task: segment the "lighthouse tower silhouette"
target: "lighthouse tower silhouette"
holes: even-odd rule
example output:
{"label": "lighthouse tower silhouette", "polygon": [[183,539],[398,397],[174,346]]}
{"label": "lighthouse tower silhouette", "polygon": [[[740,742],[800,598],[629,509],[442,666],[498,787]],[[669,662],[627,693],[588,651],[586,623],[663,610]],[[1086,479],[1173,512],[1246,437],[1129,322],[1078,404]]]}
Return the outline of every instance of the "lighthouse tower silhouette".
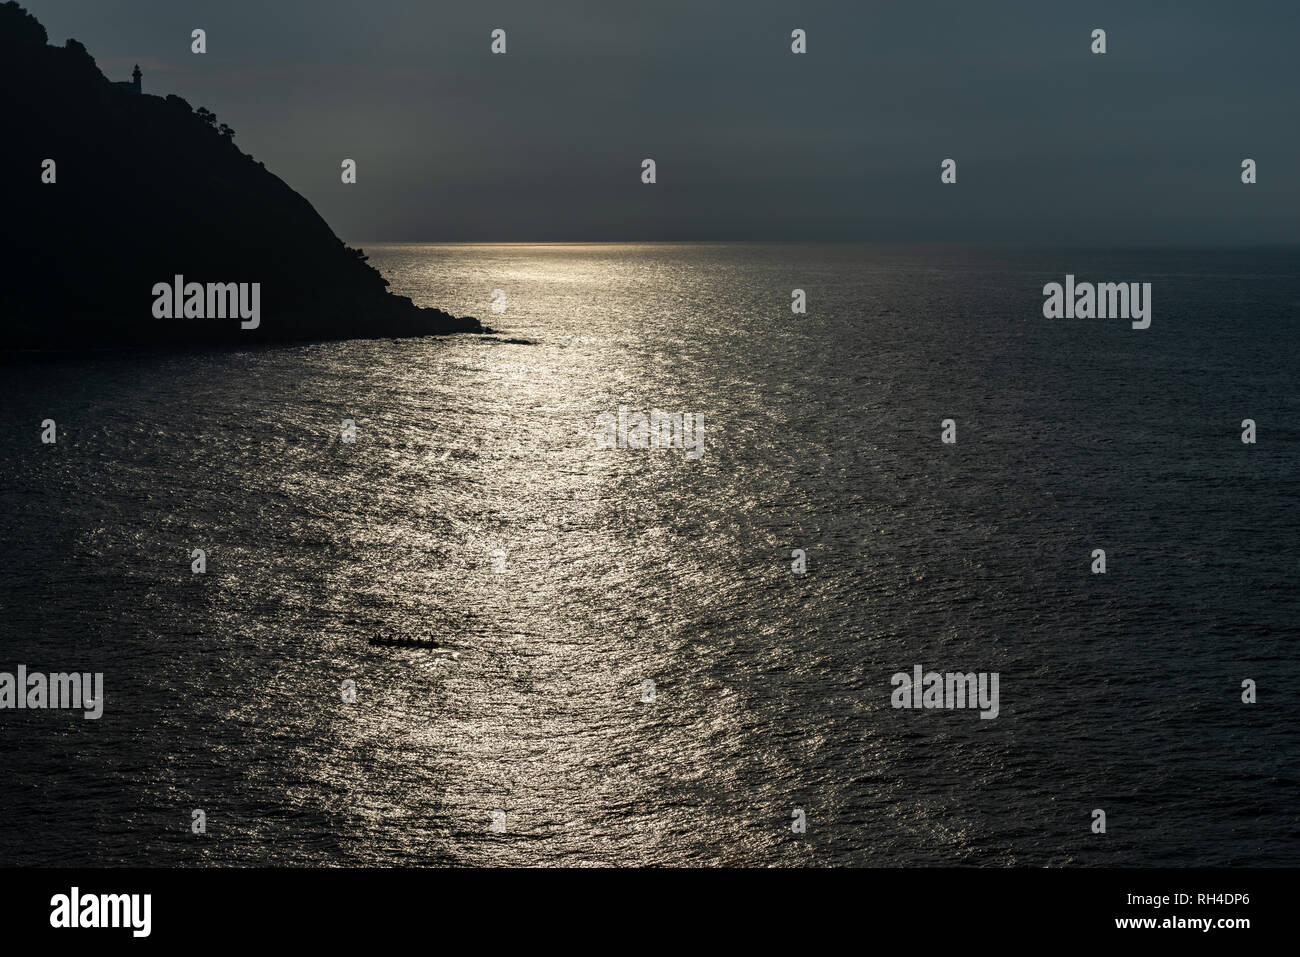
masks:
{"label": "lighthouse tower silhouette", "polygon": [[141,82],[142,74],[138,64],[136,64],[132,74],[132,80],[128,82],[124,81],[114,83],[114,85],[120,88],[134,93],[138,95],[142,93]]}

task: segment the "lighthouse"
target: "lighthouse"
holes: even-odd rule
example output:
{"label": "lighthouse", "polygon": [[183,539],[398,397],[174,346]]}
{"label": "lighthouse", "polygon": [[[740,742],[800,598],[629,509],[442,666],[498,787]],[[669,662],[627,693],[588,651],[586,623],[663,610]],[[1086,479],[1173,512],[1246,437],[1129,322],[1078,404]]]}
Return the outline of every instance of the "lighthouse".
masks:
{"label": "lighthouse", "polygon": [[141,81],[142,74],[138,64],[136,64],[133,71],[131,81],[126,81],[116,82],[112,85],[138,95],[142,94]]}

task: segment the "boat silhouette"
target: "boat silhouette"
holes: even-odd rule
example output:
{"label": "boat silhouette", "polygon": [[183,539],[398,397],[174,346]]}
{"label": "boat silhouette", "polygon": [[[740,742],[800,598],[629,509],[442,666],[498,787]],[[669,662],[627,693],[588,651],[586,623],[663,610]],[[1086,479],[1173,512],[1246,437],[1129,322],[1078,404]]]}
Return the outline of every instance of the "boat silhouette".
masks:
{"label": "boat silhouette", "polygon": [[403,637],[397,636],[373,636],[368,639],[369,645],[376,646],[415,647],[424,648],[439,648],[436,640],[429,638]]}

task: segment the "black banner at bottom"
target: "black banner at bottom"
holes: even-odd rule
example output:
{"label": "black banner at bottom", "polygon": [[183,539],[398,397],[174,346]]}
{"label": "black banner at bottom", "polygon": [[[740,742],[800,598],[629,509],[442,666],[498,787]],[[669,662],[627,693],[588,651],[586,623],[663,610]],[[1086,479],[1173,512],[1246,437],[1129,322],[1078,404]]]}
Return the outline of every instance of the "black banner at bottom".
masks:
{"label": "black banner at bottom", "polygon": [[1135,870],[974,870],[970,869],[756,870],[167,869],[0,869],[0,921],[7,940],[61,937],[75,946],[259,942],[336,946],[422,938],[456,929],[459,948],[474,940],[486,944],[589,940],[632,947],[664,946],[678,929],[738,943],[748,932],[772,946],[788,935],[806,947],[828,933],[852,935],[849,940],[916,944],[930,934],[943,947],[1057,940],[1106,940],[1185,945],[1196,940],[1227,947],[1284,938],[1290,919],[1284,913],[1297,878],[1296,870],[1191,869]]}

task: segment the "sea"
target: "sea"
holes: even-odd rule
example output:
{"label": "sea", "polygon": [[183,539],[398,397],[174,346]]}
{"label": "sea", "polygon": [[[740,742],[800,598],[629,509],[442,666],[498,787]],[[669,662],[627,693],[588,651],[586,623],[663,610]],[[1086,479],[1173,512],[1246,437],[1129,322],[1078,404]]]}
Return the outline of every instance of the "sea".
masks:
{"label": "sea", "polygon": [[[821,244],[453,245],[361,243],[397,294],[485,322],[492,334],[225,347],[4,354],[0,456],[0,672],[103,674],[102,717],[70,709],[0,708],[0,865],[1087,867],[1300,864],[1300,573],[1300,250]],[[1045,318],[1045,284],[1151,283],[1148,329],[1121,318]],[[998,708],[899,706],[898,681],[922,673],[997,675]],[[600,424],[655,414],[691,416],[699,443],[609,441]],[[370,644],[381,637],[425,640],[431,648]]]}

